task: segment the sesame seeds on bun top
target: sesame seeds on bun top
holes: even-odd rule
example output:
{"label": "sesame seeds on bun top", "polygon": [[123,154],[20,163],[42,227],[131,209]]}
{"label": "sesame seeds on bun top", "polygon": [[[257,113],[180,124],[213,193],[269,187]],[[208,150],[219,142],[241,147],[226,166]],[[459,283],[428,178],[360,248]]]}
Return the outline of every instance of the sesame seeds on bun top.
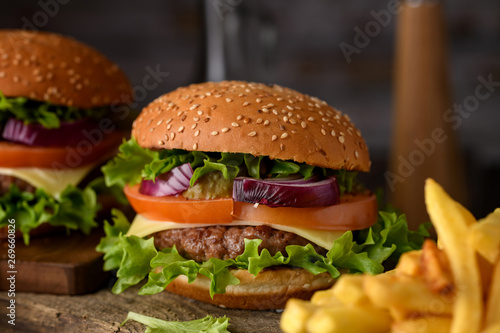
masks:
{"label": "sesame seeds on bun top", "polygon": [[63,106],[74,106],[82,108],[100,107],[115,104],[124,104],[131,94],[131,86],[126,76],[117,66],[96,50],[71,38],[52,33],[42,32],[31,32],[20,30],[0,30],[0,90],[6,97],[25,97],[35,100]]}
{"label": "sesame seeds on bun top", "polygon": [[179,88],[156,99],[145,108],[134,122],[132,133],[141,147],[153,149],[183,149],[188,150],[247,153],[268,156],[273,159],[292,160],[301,163],[334,169],[369,171],[370,165],[368,149],[360,132],[352,123],[348,117],[319,99],[276,85],[269,85],[239,81],[225,81],[201,83]]}

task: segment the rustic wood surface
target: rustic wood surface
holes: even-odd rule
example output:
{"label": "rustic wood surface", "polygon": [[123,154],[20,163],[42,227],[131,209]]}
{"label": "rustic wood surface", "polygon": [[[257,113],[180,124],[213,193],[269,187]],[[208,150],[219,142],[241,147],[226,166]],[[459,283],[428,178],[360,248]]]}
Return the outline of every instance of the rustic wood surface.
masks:
{"label": "rustic wood surface", "polygon": [[208,314],[217,317],[226,316],[230,318],[229,332],[264,332],[269,333],[280,332],[279,325],[280,313],[275,311],[250,311],[225,309],[191,300],[165,292],[156,295],[144,296],[137,295],[138,288],[134,287],[116,296],[110,292],[110,288],[105,288],[95,293],[84,295],[68,296],[25,293],[15,293],[16,311],[16,323],[15,327],[7,323],[6,310],[10,300],[6,292],[1,292],[0,297],[1,316],[0,321],[0,332],[140,332],[144,332],[145,326],[134,321],[129,321],[125,325],[120,326],[129,311],[131,311],[165,320],[174,320],[183,321],[196,319],[204,317]]}

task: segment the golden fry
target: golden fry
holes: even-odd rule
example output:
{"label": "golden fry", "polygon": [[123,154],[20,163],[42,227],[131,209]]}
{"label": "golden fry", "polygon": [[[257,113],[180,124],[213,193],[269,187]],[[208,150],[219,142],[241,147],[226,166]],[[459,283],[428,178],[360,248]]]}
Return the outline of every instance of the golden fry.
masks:
{"label": "golden fry", "polygon": [[323,290],[315,292],[311,299],[311,303],[318,306],[340,306],[344,304],[334,296],[332,288],[325,290]]}
{"label": "golden fry", "polygon": [[451,317],[424,316],[423,316],[418,318],[417,318],[395,323],[392,326],[391,333],[445,333],[450,331],[452,321]]}
{"label": "golden fry", "polygon": [[472,333],[479,332],[483,313],[481,282],[478,265],[474,249],[463,243],[469,235],[469,226],[477,222],[471,213],[458,203],[450,198],[448,194],[433,179],[427,179],[425,186],[425,200],[427,209],[440,241],[449,259],[454,278],[456,290],[456,298],[453,310],[454,314],[450,333]]}
{"label": "golden fry", "polygon": [[498,260],[494,268],[493,274],[490,287],[488,299],[487,298],[486,312],[485,327],[487,328],[490,326],[496,326],[500,325],[500,260]]}
{"label": "golden fry", "polygon": [[307,333],[314,333],[318,332],[325,333],[364,333],[368,332],[375,333],[385,333],[389,331],[391,323],[391,319],[388,312],[379,309],[371,308],[363,308],[355,306],[344,306],[342,307],[336,307],[332,308],[328,307],[320,308],[309,318],[307,325]]}
{"label": "golden fry", "polygon": [[368,304],[369,302],[363,289],[364,275],[346,275],[339,279],[332,289],[333,295],[344,304],[348,305],[351,304],[351,305]]}
{"label": "golden fry", "polygon": [[421,250],[417,251],[410,251],[403,254],[400,258],[395,270],[397,275],[417,276],[421,274],[420,269],[420,258],[422,254]]}
{"label": "golden fry", "polygon": [[280,326],[283,332],[288,333],[307,333],[306,328],[307,322],[317,308],[316,306],[307,301],[296,299],[291,299],[286,303],[286,308],[281,317]]}
{"label": "golden fry", "polygon": [[424,280],[431,291],[440,294],[447,294],[453,292],[454,287],[453,282],[453,278],[448,259],[445,252],[442,250],[438,249],[435,242],[427,238],[423,245],[422,255],[420,259],[420,268]]}
{"label": "golden fry", "polygon": [[492,213],[485,218],[478,221],[480,222],[470,227],[469,243],[486,259],[491,263],[494,264],[500,255],[500,208],[498,208]]}
{"label": "golden fry", "polygon": [[376,276],[365,276],[364,289],[368,297],[374,306],[381,308],[388,308],[396,320],[404,320],[414,313],[419,313],[441,315],[452,315],[454,297],[434,293],[429,290],[426,284],[422,279],[414,277],[402,277],[389,274],[384,274]]}

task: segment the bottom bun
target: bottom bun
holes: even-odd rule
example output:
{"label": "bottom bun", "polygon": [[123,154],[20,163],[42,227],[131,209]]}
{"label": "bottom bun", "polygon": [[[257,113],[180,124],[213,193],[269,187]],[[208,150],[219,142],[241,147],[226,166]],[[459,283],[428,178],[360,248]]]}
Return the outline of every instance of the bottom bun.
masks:
{"label": "bottom bun", "polygon": [[232,270],[231,273],[240,280],[240,284],[228,286],[225,294],[215,294],[212,300],[209,293],[210,283],[210,279],[199,274],[194,282],[189,284],[185,276],[180,276],[170,283],[166,289],[170,292],[203,302],[213,304],[222,307],[237,309],[260,310],[283,309],[289,298],[310,299],[316,291],[330,288],[335,281],[328,272],[315,275],[303,269],[302,268],[275,268],[261,271],[257,276],[252,275],[246,270]]}

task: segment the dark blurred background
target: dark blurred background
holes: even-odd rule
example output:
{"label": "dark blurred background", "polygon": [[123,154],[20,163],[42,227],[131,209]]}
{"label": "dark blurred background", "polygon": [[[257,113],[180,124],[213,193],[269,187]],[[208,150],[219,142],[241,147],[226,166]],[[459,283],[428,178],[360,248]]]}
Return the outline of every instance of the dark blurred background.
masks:
{"label": "dark blurred background", "polygon": [[[364,177],[371,188],[384,187],[391,136],[391,126],[393,59],[396,15],[387,15],[391,1],[267,0],[153,0],[149,1],[117,0],[98,1],[70,0],[47,0],[31,1],[2,1],[0,13],[0,28],[17,28],[52,31],[71,36],[96,48],[113,60],[129,75],[133,86],[141,88],[144,77],[151,69],[169,73],[154,90],[138,96],[138,108],[142,107],[158,96],[181,85],[208,80],[239,79],[281,84],[318,97],[350,115],[369,145],[373,163],[372,173]],[[486,78],[491,74],[494,81],[500,81],[500,0],[455,0],[445,3],[449,38],[451,83],[453,100],[457,104],[473,93],[480,75]],[[477,217],[482,217],[500,205],[500,86],[460,126],[458,136],[467,160],[467,182],[470,201],[467,205]],[[356,35],[371,21],[378,23],[379,31],[356,46]],[[346,58],[346,50],[352,51]]]}

